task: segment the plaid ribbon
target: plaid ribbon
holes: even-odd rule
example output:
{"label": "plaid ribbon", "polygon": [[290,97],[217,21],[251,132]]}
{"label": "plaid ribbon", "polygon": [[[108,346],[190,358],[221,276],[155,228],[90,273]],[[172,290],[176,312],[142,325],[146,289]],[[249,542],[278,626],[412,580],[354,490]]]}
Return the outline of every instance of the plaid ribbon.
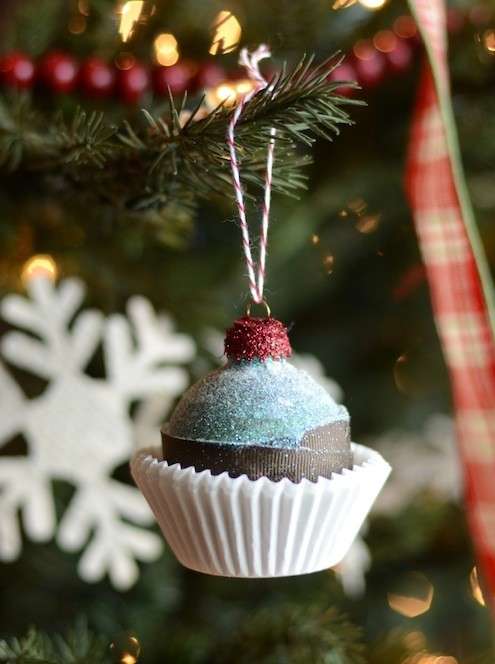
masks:
{"label": "plaid ribbon", "polygon": [[456,415],[457,435],[465,480],[467,514],[481,573],[485,580],[486,600],[495,612],[495,352],[492,284],[464,181],[451,105],[448,71],[445,0],[408,0],[424,40],[427,55],[422,74],[412,128],[406,177],[407,188],[430,289],[434,317],[450,374]]}

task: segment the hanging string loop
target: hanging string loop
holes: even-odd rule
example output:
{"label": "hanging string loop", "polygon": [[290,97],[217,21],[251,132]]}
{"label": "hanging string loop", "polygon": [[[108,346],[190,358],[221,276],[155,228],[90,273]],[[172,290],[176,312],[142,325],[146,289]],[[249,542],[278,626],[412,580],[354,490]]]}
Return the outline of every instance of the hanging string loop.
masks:
{"label": "hanging string loop", "polygon": [[242,97],[235,109],[227,129],[227,143],[229,148],[231,168],[242,237],[242,244],[247,270],[250,291],[253,302],[257,304],[264,303],[263,295],[266,269],[266,259],[269,221],[271,200],[272,177],[276,129],[271,129],[267,152],[266,173],[265,177],[258,262],[253,261],[250,237],[243,191],[240,178],[240,170],[235,145],[235,128],[246,104],[260,90],[267,86],[267,82],[259,70],[259,62],[271,55],[267,45],[260,45],[255,51],[251,52],[244,48],[240,51],[239,64],[244,66],[250,79],[255,83],[252,90]]}

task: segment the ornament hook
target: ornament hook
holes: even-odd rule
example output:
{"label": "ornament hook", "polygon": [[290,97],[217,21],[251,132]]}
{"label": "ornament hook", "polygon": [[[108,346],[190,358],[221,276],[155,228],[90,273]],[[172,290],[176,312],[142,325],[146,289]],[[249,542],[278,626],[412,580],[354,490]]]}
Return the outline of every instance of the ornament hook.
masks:
{"label": "ornament hook", "polygon": [[248,318],[252,317],[251,316],[251,308],[255,305],[259,305],[264,307],[265,308],[266,318],[271,318],[271,310],[266,300],[262,299],[260,302],[256,302],[252,300],[247,304],[245,313]]}

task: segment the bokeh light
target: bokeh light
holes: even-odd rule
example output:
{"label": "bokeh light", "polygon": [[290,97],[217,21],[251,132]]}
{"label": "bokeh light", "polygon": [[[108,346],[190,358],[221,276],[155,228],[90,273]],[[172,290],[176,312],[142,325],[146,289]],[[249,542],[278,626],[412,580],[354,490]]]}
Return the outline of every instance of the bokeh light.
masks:
{"label": "bokeh light", "polygon": [[135,25],[140,19],[144,4],[144,0],[129,0],[122,5],[119,29],[119,33],[123,42],[125,42],[129,39],[133,32]]}
{"label": "bokeh light", "polygon": [[178,61],[179,57],[178,44],[176,39],[173,34],[167,33],[162,33],[157,36],[154,42],[154,49],[156,61],[163,66],[172,66]]}
{"label": "bokeh light", "polygon": [[241,79],[237,81],[226,81],[213,88],[209,89],[206,94],[206,103],[210,108],[214,108],[224,101],[226,106],[234,105],[238,100],[253,89],[256,83],[249,79]]}
{"label": "bokeh light", "polygon": [[129,52],[125,51],[118,54],[114,61],[116,67],[121,70],[127,70],[132,68],[135,64],[136,60],[133,54]]}
{"label": "bokeh light", "polygon": [[323,267],[326,273],[328,274],[332,274],[334,268],[335,258],[332,254],[328,254],[326,255],[325,255],[322,262],[323,262]]}
{"label": "bokeh light", "polygon": [[375,11],[376,10],[380,9],[386,4],[387,0],[359,0],[360,4],[367,9]]}
{"label": "bokeh light", "polygon": [[209,53],[213,55],[227,53],[232,51],[237,47],[241,37],[242,31],[241,25],[235,15],[231,12],[227,10],[222,10],[216,17],[213,23],[214,34]]}
{"label": "bokeh light", "polygon": [[397,44],[397,38],[394,33],[390,30],[379,30],[373,38],[373,44],[378,51],[385,53],[390,53],[396,48]]}
{"label": "bokeh light", "polygon": [[458,660],[452,656],[433,654],[425,652],[421,652],[414,655],[408,656],[406,659],[402,660],[401,664],[458,664]]}
{"label": "bokeh light", "polygon": [[424,649],[426,646],[426,638],[424,633],[418,630],[414,630],[404,635],[403,640],[404,644],[409,650],[414,651],[418,651]]}
{"label": "bokeh light", "polygon": [[71,34],[82,34],[86,30],[87,22],[85,15],[78,15],[76,14],[69,19],[68,25],[68,29]]}
{"label": "bokeh light", "polygon": [[360,39],[354,44],[353,49],[354,55],[360,60],[369,60],[375,57],[376,51],[371,40],[365,39]]}
{"label": "bokeh light", "polygon": [[138,662],[141,648],[138,640],[135,636],[126,634],[125,633],[120,635],[111,643],[110,648],[113,661],[117,664],[135,664]]}
{"label": "bokeh light", "polygon": [[334,0],[331,6],[333,10],[337,10],[347,8],[353,5],[358,1],[356,0]]}
{"label": "bokeh light", "polygon": [[370,215],[372,214],[363,216],[358,220],[356,224],[356,228],[360,233],[364,234],[368,234],[372,233],[376,231],[379,225],[380,219],[380,214]]}
{"label": "bokeh light", "polygon": [[31,279],[41,277],[47,278],[53,282],[56,280],[58,273],[58,269],[55,261],[52,256],[45,254],[38,254],[33,256],[24,263],[21,272],[21,280],[26,285]]}
{"label": "bokeh light", "polygon": [[472,570],[470,576],[470,586],[472,595],[476,602],[482,606],[486,606],[486,604],[480,584],[476,565]]}
{"label": "bokeh light", "polygon": [[490,55],[495,55],[495,29],[489,29],[484,32],[482,38],[482,42],[485,49]]}
{"label": "bokeh light", "polygon": [[417,572],[412,572],[405,575],[400,579],[396,589],[392,592],[388,593],[387,597],[390,608],[401,615],[410,618],[414,618],[423,614],[429,611],[433,600],[434,592],[433,586],[424,574]]}
{"label": "bokeh light", "polygon": [[394,21],[393,28],[395,33],[400,37],[406,39],[411,38],[416,35],[417,31],[417,27],[414,19],[410,16],[405,15],[399,17]]}
{"label": "bokeh light", "polygon": [[79,13],[85,16],[89,16],[89,1],[87,0],[78,0],[77,5],[77,6]]}

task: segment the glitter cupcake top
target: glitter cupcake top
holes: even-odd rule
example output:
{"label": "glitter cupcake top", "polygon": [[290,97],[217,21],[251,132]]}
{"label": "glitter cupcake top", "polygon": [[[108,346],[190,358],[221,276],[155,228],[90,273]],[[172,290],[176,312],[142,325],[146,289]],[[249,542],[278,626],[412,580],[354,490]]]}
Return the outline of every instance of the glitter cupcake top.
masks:
{"label": "glitter cupcake top", "polygon": [[258,445],[270,447],[297,447],[305,433],[321,426],[339,421],[349,421],[349,415],[345,408],[336,404],[329,394],[304,371],[297,369],[285,360],[266,359],[249,361],[231,362],[225,367],[212,372],[199,381],[188,390],[179,403],[168,425],[167,434],[174,437],[197,441],[239,445]]}

